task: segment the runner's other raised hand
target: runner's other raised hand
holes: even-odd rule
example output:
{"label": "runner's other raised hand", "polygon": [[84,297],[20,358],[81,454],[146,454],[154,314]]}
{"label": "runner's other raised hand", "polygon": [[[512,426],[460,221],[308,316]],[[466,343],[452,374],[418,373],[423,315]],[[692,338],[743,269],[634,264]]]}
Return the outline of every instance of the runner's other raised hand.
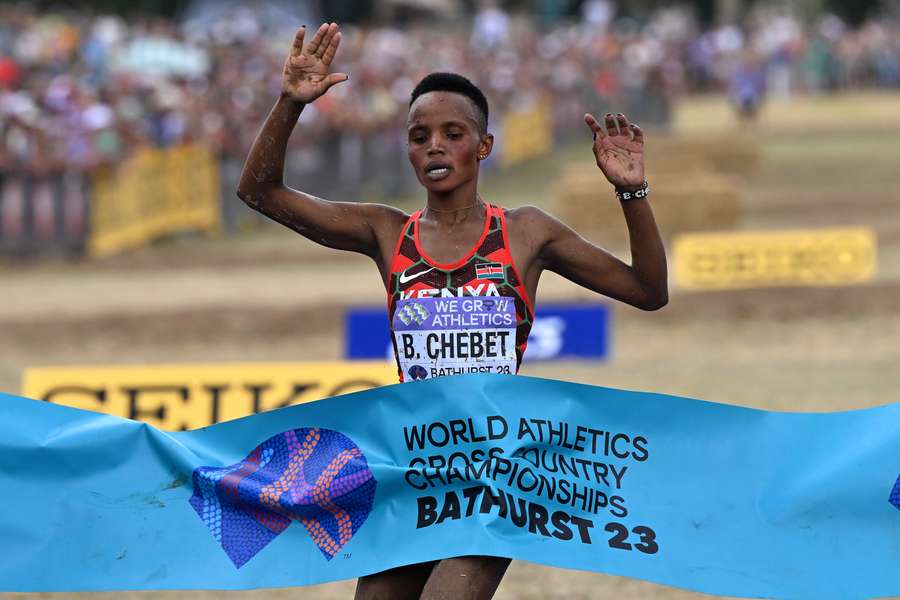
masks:
{"label": "runner's other raised hand", "polygon": [[594,134],[593,151],[598,165],[610,183],[620,190],[635,190],[640,188],[644,181],[644,137],[643,132],[638,125],[629,122],[625,115],[621,113],[614,116],[609,112],[605,116],[605,129],[592,114],[585,114],[585,122]]}
{"label": "runner's other raised hand", "polygon": [[337,23],[323,23],[318,29],[311,40],[304,44],[306,29],[303,25],[297,32],[289,55],[284,65],[281,87],[281,94],[306,105],[322,95],[333,85],[345,81],[350,77],[344,73],[328,73],[342,37]]}

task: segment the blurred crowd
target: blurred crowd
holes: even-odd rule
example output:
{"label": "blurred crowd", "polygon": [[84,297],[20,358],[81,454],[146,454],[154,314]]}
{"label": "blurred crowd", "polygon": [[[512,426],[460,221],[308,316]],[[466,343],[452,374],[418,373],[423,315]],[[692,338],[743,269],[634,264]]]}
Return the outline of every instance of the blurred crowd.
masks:
{"label": "blurred crowd", "polygon": [[[462,21],[367,28],[347,26],[335,68],[350,73],[352,78],[307,108],[294,136],[289,168],[298,173],[329,173],[316,181],[334,180],[389,195],[402,182],[404,135],[403,124],[410,91],[419,77],[435,69],[466,73],[485,90],[490,102],[493,129],[510,111],[549,96],[558,137],[582,127],[581,116],[586,110],[624,110],[641,123],[666,125],[673,100],[688,92],[727,91],[739,97],[747,91],[780,95],[831,92],[851,88],[900,86],[900,24],[886,20],[873,20],[852,28],[830,14],[808,24],[782,9],[757,7],[740,26],[700,27],[688,9],[664,8],[640,21],[619,15],[610,0],[587,0],[580,18],[546,27],[526,15],[508,14],[490,4]],[[238,168],[278,90],[281,67],[296,24],[264,18],[248,8],[236,8],[220,18],[177,22],[156,17],[132,18],[75,11],[39,12],[25,4],[0,6],[0,172],[84,171],[121,160],[140,145],[167,147],[197,140],[211,147],[229,169]]]}

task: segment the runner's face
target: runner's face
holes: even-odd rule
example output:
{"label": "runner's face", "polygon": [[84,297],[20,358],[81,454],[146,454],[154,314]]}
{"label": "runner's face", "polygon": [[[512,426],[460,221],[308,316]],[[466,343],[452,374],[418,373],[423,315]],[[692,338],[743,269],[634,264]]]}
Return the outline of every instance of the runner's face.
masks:
{"label": "runner's face", "polygon": [[490,152],[492,136],[488,135],[482,138],[478,130],[475,106],[463,95],[450,92],[430,92],[418,97],[410,108],[408,119],[408,150],[409,158],[419,182],[430,191],[447,192],[457,188],[465,183],[477,178],[479,153],[485,155]]}

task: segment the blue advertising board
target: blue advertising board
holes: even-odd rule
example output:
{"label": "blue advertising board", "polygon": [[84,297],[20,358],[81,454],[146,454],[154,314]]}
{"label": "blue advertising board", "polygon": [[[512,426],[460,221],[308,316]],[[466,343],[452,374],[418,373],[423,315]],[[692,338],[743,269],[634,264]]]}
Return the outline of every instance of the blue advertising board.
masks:
{"label": "blue advertising board", "polygon": [[[576,358],[581,359],[603,359],[608,355],[609,347],[610,308],[604,304],[568,303],[564,304],[544,304],[539,307],[529,338],[525,361],[532,361]],[[393,352],[385,307],[357,307],[349,310],[345,315],[345,357],[349,359],[393,359]]]}

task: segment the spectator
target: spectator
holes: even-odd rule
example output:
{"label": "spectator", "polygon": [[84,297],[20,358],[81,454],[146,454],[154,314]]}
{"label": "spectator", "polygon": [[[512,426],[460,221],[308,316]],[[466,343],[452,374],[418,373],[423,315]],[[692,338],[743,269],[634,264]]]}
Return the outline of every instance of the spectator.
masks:
{"label": "spectator", "polygon": [[[496,1],[484,0],[475,14],[468,38],[456,29],[413,22],[401,33],[391,26],[347,28],[339,69],[351,73],[353,82],[305,114],[292,143],[299,147],[291,168],[305,174],[333,170],[332,176],[315,178],[319,182],[342,181],[346,187],[377,196],[400,193],[408,179],[387,156],[403,152],[403,117],[412,83],[431,70],[466,72],[490,96],[495,127],[502,125],[504,114],[550,95],[556,137],[579,131],[582,107],[628,112],[646,125],[664,125],[676,95],[686,91],[726,91],[745,116],[755,114],[766,88],[784,96],[867,86],[900,87],[900,27],[895,20],[873,20],[853,29],[830,14],[805,27],[792,13],[759,5],[742,24],[702,30],[686,9],[660,8],[641,23],[617,16],[610,0],[589,0],[582,5],[583,19],[575,23],[552,19],[553,26],[543,31],[539,23],[504,13]],[[0,21],[0,171],[32,168],[40,157],[49,168],[78,173],[124,159],[140,145],[168,147],[189,142],[205,143],[219,156],[224,176],[232,178],[254,137],[259,119],[277,92],[282,45],[296,25],[262,11],[237,8],[183,24],[160,18],[133,19],[71,11],[45,12],[23,4],[1,4]]]}

